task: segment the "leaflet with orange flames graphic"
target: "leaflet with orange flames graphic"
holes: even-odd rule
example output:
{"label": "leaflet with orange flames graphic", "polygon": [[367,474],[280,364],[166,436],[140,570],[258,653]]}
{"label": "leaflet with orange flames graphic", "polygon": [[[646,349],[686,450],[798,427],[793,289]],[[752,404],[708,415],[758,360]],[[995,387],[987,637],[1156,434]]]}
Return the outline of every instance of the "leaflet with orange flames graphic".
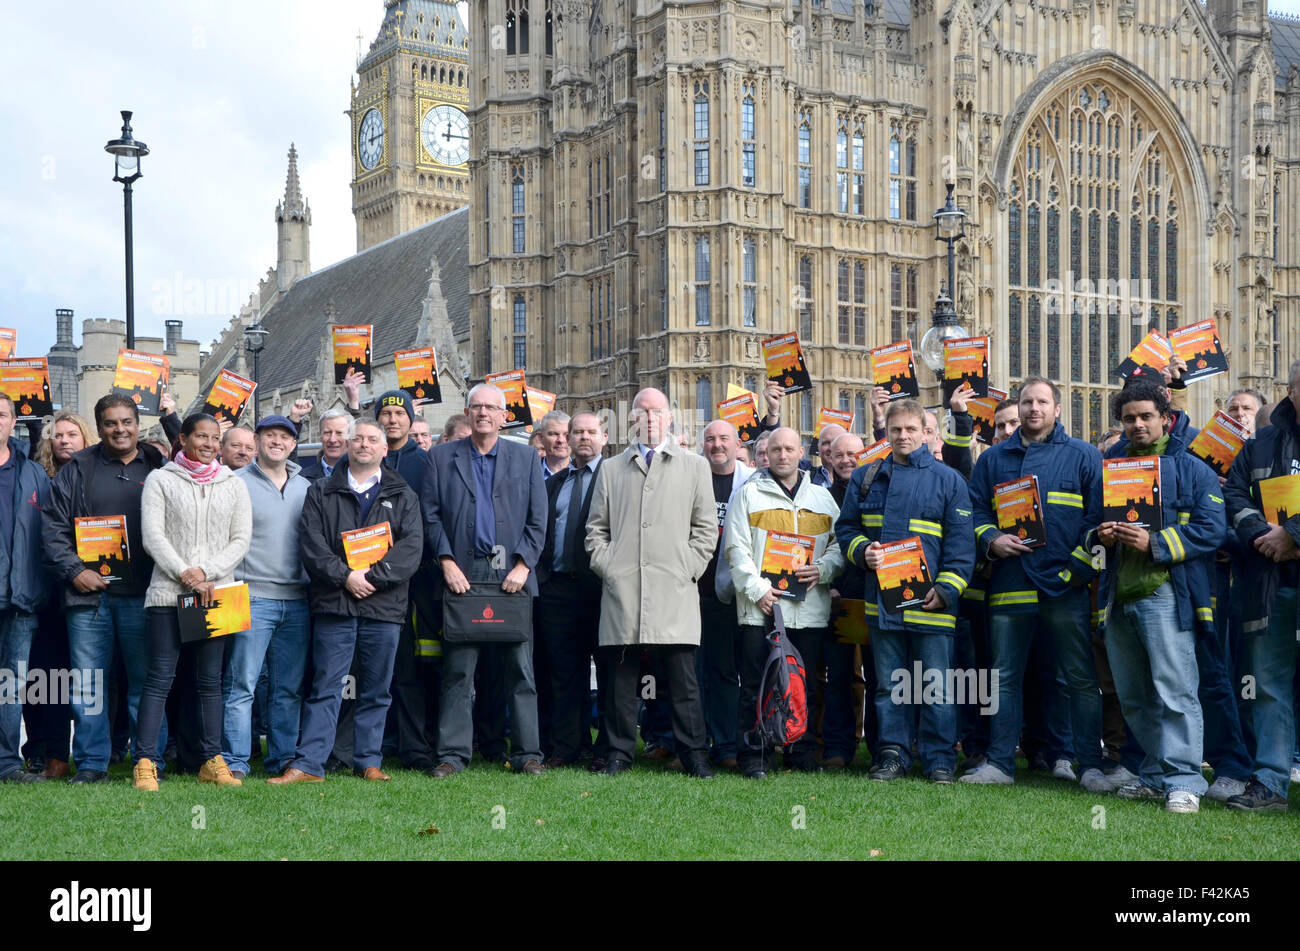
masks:
{"label": "leaflet with orange flames graphic", "polygon": [[142,414],[154,415],[158,413],[161,396],[167,384],[169,375],[169,359],[164,355],[126,349],[120,349],[111,392],[128,396],[135,403]]}
{"label": "leaflet with orange flames graphic", "polygon": [[77,556],[89,570],[93,571],[110,584],[130,584],[133,580],[125,515],[107,516],[74,518],[74,528]]}
{"label": "leaflet with orange flames graphic", "polygon": [[186,643],[210,639],[248,631],[252,626],[249,588],[246,583],[238,582],[214,587],[212,604],[205,607],[201,604],[197,594],[189,593],[177,595],[178,622],[181,642]]}
{"label": "leaflet with orange flames graphic", "polygon": [[50,390],[47,358],[0,358],[0,390],[14,401],[18,421],[40,419],[53,412]]}
{"label": "leaflet with orange flames graphic", "polygon": [[769,531],[766,537],[760,570],[761,576],[771,582],[773,593],[778,596],[800,601],[805,599],[808,586],[796,576],[797,569],[811,563],[814,553],[816,541],[814,537],[791,533]]}
{"label": "leaflet with orange flames graphic", "polygon": [[219,421],[229,420],[234,423],[238,423],[257,386],[254,382],[223,368],[219,373],[206,399],[201,411],[210,415]]}
{"label": "leaflet with orange flames graphic", "polygon": [[5,358],[12,357],[16,351],[16,330],[11,328],[0,328],[0,358]]}
{"label": "leaflet with orange flames graphic", "polygon": [[857,466],[861,466],[869,464],[877,460],[886,458],[891,453],[891,447],[888,439],[883,439],[865,448],[857,454]]}
{"label": "leaflet with orange flames graphic", "polygon": [[386,521],[375,525],[342,532],[341,535],[346,561],[350,569],[364,571],[383,559],[394,543],[390,523]]}
{"label": "leaflet with orange flames graphic", "polygon": [[746,391],[739,395],[734,396],[717,403],[718,418],[730,422],[736,427],[741,442],[749,442],[757,438],[758,432],[757,403],[753,393]]}
{"label": "leaflet with orange flames graphic", "polygon": [[881,550],[883,560],[876,572],[882,606],[891,613],[920,605],[934,585],[920,536],[912,536],[901,540],[884,544]]}
{"label": "leaflet with orange flames graphic", "polygon": [[769,380],[778,383],[784,387],[785,393],[789,394],[812,389],[812,384],[797,333],[791,332],[766,338],[762,342],[762,350]]}
{"label": "leaflet with orange flames graphic", "polygon": [[1163,528],[1159,456],[1143,456],[1103,459],[1103,522],[1112,521],[1130,524],[1155,532]]}
{"label": "leaflet with orange flames graphic", "polygon": [[494,386],[505,394],[506,402],[506,417],[503,429],[531,426],[534,421],[528,399],[524,369],[491,374],[485,376],[485,383]]}
{"label": "leaflet with orange flames graphic", "polygon": [[993,503],[998,529],[1020,539],[1027,546],[1036,548],[1046,544],[1046,533],[1042,518],[1043,513],[1037,475],[1032,475],[993,486]]}
{"label": "leaflet with orange flames graphic", "polygon": [[971,384],[977,397],[987,397],[989,388],[989,336],[947,339],[944,344],[943,397],[945,406],[949,403],[952,393],[963,384]]}
{"label": "leaflet with orange flames graphic", "polygon": [[1270,524],[1281,526],[1293,515],[1300,513],[1300,473],[1261,480],[1259,484],[1261,504],[1266,519]]}
{"label": "leaflet with orange flames graphic", "polygon": [[1214,418],[1193,440],[1187,449],[1190,453],[1202,459],[1219,475],[1226,478],[1233,462],[1251,434],[1231,417],[1221,411],[1216,411]]}
{"label": "leaflet with orange flames graphic", "polygon": [[1176,355],[1186,363],[1187,367],[1182,376],[1182,382],[1189,383],[1228,371],[1228,361],[1219,337],[1215,320],[1211,318],[1169,331],[1169,341]]}
{"label": "leaflet with orange flames graphic", "polygon": [[824,407],[820,407],[814,432],[814,440],[819,438],[824,427],[829,424],[838,425],[851,432],[855,416],[853,412]]}
{"label": "leaflet with orange flames graphic", "polygon": [[[543,417],[554,409],[557,397],[555,393],[548,392],[535,387],[525,387],[531,419],[539,423]],[[525,432],[531,433],[534,428],[531,424],[525,428]]]}
{"label": "leaflet with orange flames graphic", "polygon": [[373,334],[373,325],[331,325],[331,334],[335,384],[342,384],[350,369],[365,374],[370,383]]}
{"label": "leaflet with orange flames graphic", "polygon": [[1157,373],[1168,365],[1174,353],[1173,347],[1167,339],[1157,331],[1151,330],[1118,366],[1115,371],[1118,376],[1126,378],[1140,367],[1148,368]]}
{"label": "leaflet with orange flames graphic", "polygon": [[984,443],[992,445],[995,435],[995,420],[997,404],[1008,397],[1007,391],[990,386],[987,396],[969,399],[967,403],[967,411],[972,417],[974,435]]}
{"label": "leaflet with orange flames graphic", "polygon": [[910,341],[902,341],[869,350],[874,385],[882,387],[888,391],[891,399],[914,398],[919,396],[919,386],[915,373],[914,357]]}
{"label": "leaflet with orange flames graphic", "polygon": [[866,602],[858,599],[841,598],[833,600],[830,626],[837,642],[861,645],[870,644],[870,630],[866,620]]}
{"label": "leaflet with orange flames graphic", "polygon": [[409,350],[394,351],[394,364],[397,375],[397,387],[407,392],[416,406],[442,402],[435,349],[430,346]]}

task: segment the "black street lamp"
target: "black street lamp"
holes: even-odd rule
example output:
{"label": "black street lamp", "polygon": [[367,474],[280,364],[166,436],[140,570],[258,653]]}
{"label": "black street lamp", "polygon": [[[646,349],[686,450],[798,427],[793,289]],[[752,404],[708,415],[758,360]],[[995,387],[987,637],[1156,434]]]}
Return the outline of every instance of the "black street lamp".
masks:
{"label": "black street lamp", "polygon": [[964,237],[964,226],[967,215],[965,211],[956,206],[953,195],[954,185],[948,182],[945,206],[935,211],[936,240],[947,244],[947,281],[946,288],[942,283],[935,304],[931,327],[923,337],[920,347],[922,361],[937,374],[942,374],[944,362],[944,342],[948,339],[966,336],[966,330],[961,326],[951,298],[955,284],[955,244]]}
{"label": "black street lamp", "polygon": [[120,137],[106,143],[105,150],[115,156],[115,175],[113,181],[122,183],[124,188],[125,253],[126,317],[126,347],[134,350],[135,343],[133,259],[132,190],[132,184],[142,176],[141,159],[150,153],[147,145],[133,138],[130,122],[132,111],[121,111],[123,125]]}
{"label": "black street lamp", "polygon": [[244,332],[245,350],[253,355],[253,381],[255,385],[254,396],[254,426],[260,419],[260,379],[259,372],[260,354],[266,344],[267,339],[270,335],[270,331],[264,328],[259,321],[246,328]]}

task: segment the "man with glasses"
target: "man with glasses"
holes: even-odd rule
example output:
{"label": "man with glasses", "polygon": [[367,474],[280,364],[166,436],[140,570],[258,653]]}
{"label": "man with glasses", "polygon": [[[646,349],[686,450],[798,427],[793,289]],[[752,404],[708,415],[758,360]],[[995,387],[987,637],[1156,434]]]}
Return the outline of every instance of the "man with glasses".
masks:
{"label": "man with glasses", "polygon": [[[422,493],[427,547],[440,565],[435,594],[447,599],[469,592],[472,582],[492,582],[509,595],[524,589],[534,598],[538,594],[534,570],[546,539],[547,495],[535,452],[498,436],[506,417],[505,395],[496,387],[482,383],[470,390],[467,402],[471,436],[435,447],[429,454]],[[438,765],[429,772],[435,778],[448,778],[466,768],[472,756],[473,710],[471,692],[482,643],[444,641],[438,736]],[[512,765],[515,771],[537,776],[543,772],[529,631],[527,640],[502,645],[512,728]]]}

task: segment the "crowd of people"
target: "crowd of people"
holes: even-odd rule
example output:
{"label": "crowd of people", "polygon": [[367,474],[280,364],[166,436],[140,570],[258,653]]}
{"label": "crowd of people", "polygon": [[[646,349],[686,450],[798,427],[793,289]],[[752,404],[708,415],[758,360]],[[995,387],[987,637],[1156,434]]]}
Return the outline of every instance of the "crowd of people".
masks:
{"label": "crowd of people", "polygon": [[[758,439],[744,444],[732,423],[716,418],[701,430],[697,452],[663,392],[647,388],[635,395],[627,449],[607,456],[608,431],[596,412],[551,412],[536,422],[529,444],[506,434],[505,394],[482,383],[436,436],[404,390],[383,392],[365,414],[356,373],[343,384],[347,404],[320,416],[320,455],[298,463],[299,422],[313,409],[309,400],[246,428],[165,409],[160,433],[142,440],[136,404],[113,394],[94,405],[94,431],[71,411],[31,426],[30,453],[15,436],[14,402],[0,395],[0,669],[12,681],[0,709],[0,782],[104,782],[111,763],[130,757],[135,788],[154,791],[170,770],[197,771],[200,781],[238,787],[260,759],[272,785],[320,781],[340,769],[383,782],[385,759],[441,780],[457,776],[477,755],[529,776],[568,766],[616,776],[643,756],[702,779],[723,768],[762,781],[778,762],[796,772],[847,769],[865,740],[869,779],[886,783],[917,772],[933,783],[1012,784],[1018,759],[1091,792],[1162,801],[1169,812],[1196,812],[1203,796],[1243,811],[1285,810],[1295,755],[1298,514],[1273,525],[1260,500],[1259,481],[1300,472],[1300,360],[1290,368],[1288,397],[1271,406],[1251,389],[1231,393],[1224,410],[1252,434],[1224,478],[1187,450],[1197,431],[1174,404],[1183,366],[1161,372],[1133,374],[1111,404],[1116,427],[1096,447],[1066,434],[1058,385],[1035,375],[996,407],[989,446],[973,435],[969,386],[952,393],[946,424],[917,401],[873,393],[870,441],[888,440],[887,456],[862,465],[863,438],[830,423],[817,434],[813,466],[799,432],[781,423],[782,387],[768,384]],[[754,721],[776,607],[813,685],[808,733],[782,750],[764,743]],[[1159,456],[1162,527],[1155,531],[1103,518],[1102,458]],[[207,605],[230,582],[249,585],[250,629],[183,644],[175,604],[187,594]],[[130,569],[110,582],[77,554],[77,519],[124,516]],[[1032,546],[998,525],[994,488],[1035,475],[1045,539]],[[918,538],[931,584],[927,594],[895,608],[880,574],[899,541]],[[812,538],[810,553],[793,571],[804,596],[783,597],[762,562],[772,532]],[[18,701],[14,671],[31,677],[73,671],[70,703]],[[358,566],[345,539],[387,525],[385,550]],[[989,676],[984,694],[955,690],[963,672]],[[852,612],[869,637],[849,637],[837,622]]]}

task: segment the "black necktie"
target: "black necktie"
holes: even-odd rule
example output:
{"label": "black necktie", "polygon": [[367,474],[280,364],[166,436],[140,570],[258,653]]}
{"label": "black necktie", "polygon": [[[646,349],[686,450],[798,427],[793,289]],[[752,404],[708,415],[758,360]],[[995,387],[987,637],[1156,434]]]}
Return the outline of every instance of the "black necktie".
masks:
{"label": "black necktie", "polygon": [[572,477],[572,486],[569,497],[563,555],[563,562],[569,571],[576,571],[577,561],[576,553],[579,543],[580,514],[583,496],[581,485],[585,467],[574,470]]}

